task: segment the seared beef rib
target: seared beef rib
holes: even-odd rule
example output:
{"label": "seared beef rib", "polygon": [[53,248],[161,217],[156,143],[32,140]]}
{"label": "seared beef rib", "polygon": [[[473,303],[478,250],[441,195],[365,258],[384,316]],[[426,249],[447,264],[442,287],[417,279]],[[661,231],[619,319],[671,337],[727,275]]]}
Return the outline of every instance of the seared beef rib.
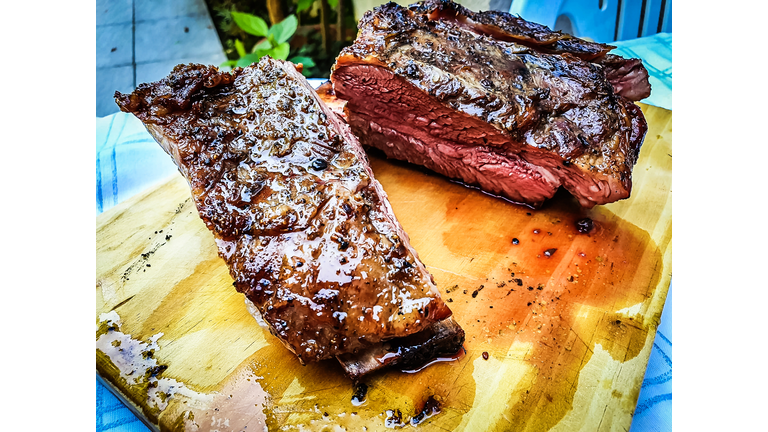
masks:
{"label": "seared beef rib", "polygon": [[391,2],[366,13],[360,22],[357,40],[338,55],[331,77],[336,98],[346,101],[346,118],[363,145],[379,148],[389,157],[408,161],[521,203],[539,206],[561,186],[571,192],[585,208],[629,197],[632,174],[647,127],[640,108],[631,101],[649,95],[647,72],[637,60],[626,60],[607,54],[612,47],[576,38],[501,12],[473,12],[449,0],[429,0],[406,8]]}
{"label": "seared beef rib", "polygon": [[200,216],[214,235],[220,256],[227,262],[236,288],[254,304],[270,329],[303,363],[380,349],[383,343],[428,330],[432,336],[437,328],[450,328],[450,336],[440,338],[443,351],[457,352],[463,341],[463,331],[450,320],[451,311],[441,299],[432,278],[418,257],[393,212],[384,191],[374,178],[365,153],[347,125],[331,112],[292,64],[264,57],[258,64],[226,74],[211,66],[179,65],[160,82],[139,85],[132,94],[114,94],[121,110],[135,114],[172,158],[189,183]]}

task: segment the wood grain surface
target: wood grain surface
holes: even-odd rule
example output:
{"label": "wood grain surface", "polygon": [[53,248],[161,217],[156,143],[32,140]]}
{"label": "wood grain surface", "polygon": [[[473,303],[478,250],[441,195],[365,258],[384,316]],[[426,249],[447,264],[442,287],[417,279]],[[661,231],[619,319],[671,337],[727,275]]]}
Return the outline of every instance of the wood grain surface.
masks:
{"label": "wood grain surface", "polygon": [[[215,431],[290,430],[383,430],[400,427],[430,430],[579,431],[628,430],[671,279],[672,161],[670,111],[641,104],[650,127],[633,175],[634,184],[631,199],[583,211],[567,193],[559,193],[541,209],[531,210],[488,195],[413,166],[371,155],[373,171],[387,193],[396,214],[467,336],[462,357],[434,364],[418,372],[386,371],[364,379],[368,389],[364,403],[352,404],[354,386],[334,360],[304,366],[249,315],[242,295],[234,290],[227,268],[217,254],[213,238],[197,215],[186,183],[180,175],[121,204],[97,217],[96,332],[96,373],[153,429]],[[588,233],[579,232],[576,221],[591,218],[595,227]],[[425,415],[418,415],[430,399],[440,406],[438,414],[431,404]]]}

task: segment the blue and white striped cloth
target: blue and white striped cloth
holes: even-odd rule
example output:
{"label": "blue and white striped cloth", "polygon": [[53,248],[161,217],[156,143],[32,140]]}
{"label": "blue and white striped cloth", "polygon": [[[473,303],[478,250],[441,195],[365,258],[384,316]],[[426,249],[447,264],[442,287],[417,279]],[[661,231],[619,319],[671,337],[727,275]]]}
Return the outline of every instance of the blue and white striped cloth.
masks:
{"label": "blue and white striped cloth", "polygon": [[[96,214],[100,213],[142,191],[167,179],[177,171],[175,165],[148,133],[140,121],[130,114],[117,113],[97,120],[96,131]],[[671,288],[661,319],[643,383],[630,432],[659,431],[671,431],[672,391],[672,293]],[[672,36],[666,32],[654,36],[612,43],[618,47],[613,53],[626,57],[641,58],[649,72],[652,89],[652,95],[641,102],[672,110]],[[96,397],[96,432],[145,432],[149,429],[97,380]],[[316,87],[325,80],[310,80]]]}

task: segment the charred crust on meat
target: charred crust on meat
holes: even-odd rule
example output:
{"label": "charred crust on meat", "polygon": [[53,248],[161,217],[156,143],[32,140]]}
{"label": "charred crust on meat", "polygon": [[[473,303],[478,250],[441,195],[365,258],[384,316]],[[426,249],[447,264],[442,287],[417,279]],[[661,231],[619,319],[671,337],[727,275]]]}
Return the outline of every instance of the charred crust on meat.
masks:
{"label": "charred crust on meat", "polygon": [[[420,263],[373,176],[362,148],[341,117],[334,115],[292,65],[265,57],[257,64],[227,73],[210,66],[180,64],[164,80],[139,86],[132,94],[115,94],[121,110],[135,114],[170,155],[188,181],[200,217],[216,238],[220,256],[227,262],[237,291],[243,293],[257,308],[273,334],[304,363],[355,352],[362,353],[382,342],[415,334],[449,318],[452,313],[439,296],[432,277]],[[403,298],[417,299],[418,308],[411,307]]]}
{"label": "charred crust on meat", "polygon": [[[502,12],[473,12],[449,0],[429,0],[404,7],[391,2],[366,13],[359,23],[360,31],[354,44],[341,51],[331,74],[335,96],[346,101],[345,112],[352,128],[365,144],[383,150],[388,157],[407,160],[515,201],[538,207],[562,185],[577,197],[584,208],[629,197],[632,171],[647,127],[641,111],[632,102],[650,90],[643,64],[608,54],[613,46],[585,41]],[[631,73],[629,85],[622,84]]]}

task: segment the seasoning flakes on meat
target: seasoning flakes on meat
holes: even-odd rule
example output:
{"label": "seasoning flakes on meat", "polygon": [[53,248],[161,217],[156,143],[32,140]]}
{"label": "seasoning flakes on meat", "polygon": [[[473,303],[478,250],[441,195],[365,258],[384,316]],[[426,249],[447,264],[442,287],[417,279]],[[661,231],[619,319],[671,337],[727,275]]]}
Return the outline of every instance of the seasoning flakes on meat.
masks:
{"label": "seasoning flakes on meat", "polygon": [[567,188],[585,208],[629,197],[631,189],[631,175],[647,126],[639,107],[632,102],[649,95],[648,75],[641,63],[608,54],[612,46],[585,41],[501,12],[473,12],[449,0],[430,0],[404,7],[391,2],[366,13],[360,22],[357,40],[338,55],[331,77],[335,98],[345,101],[345,117],[362,144],[381,149],[389,157],[408,161],[535,208],[553,195],[560,186]]}
{"label": "seasoning flakes on meat", "polygon": [[[172,158],[188,181],[200,216],[214,235],[220,256],[227,262],[237,290],[255,305],[272,332],[303,362],[359,353],[387,341],[412,335],[448,319],[451,313],[395,216],[379,183],[375,180],[362,147],[341,118],[332,113],[292,64],[265,57],[257,64],[225,74],[212,66],[178,65],[167,78],[155,83],[141,85],[131,94],[115,94],[121,110],[135,114]],[[453,332],[458,343],[453,352],[460,348],[464,332],[459,329]]]}

